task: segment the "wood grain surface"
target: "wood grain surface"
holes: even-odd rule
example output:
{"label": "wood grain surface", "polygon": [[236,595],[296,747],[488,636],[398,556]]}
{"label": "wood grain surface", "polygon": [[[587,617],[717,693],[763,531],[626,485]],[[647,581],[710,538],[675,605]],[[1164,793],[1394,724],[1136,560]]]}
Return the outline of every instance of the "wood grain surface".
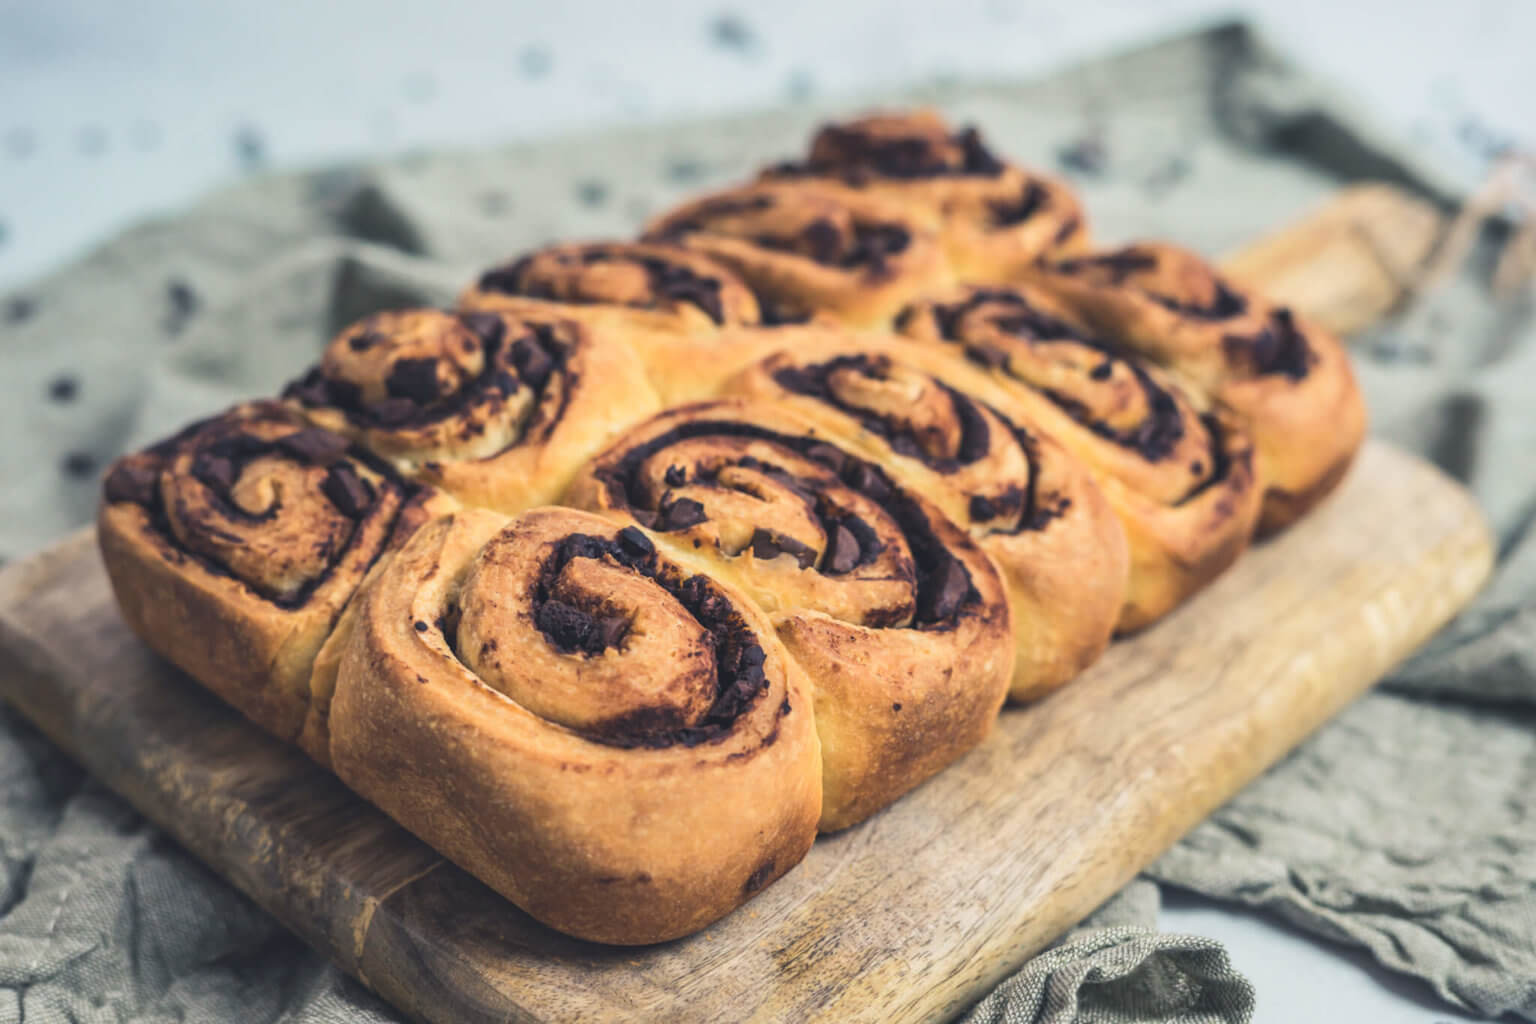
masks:
{"label": "wood grain surface", "polygon": [[605,948],[568,939],[540,926],[429,850],[300,754],[266,736],[139,644],[118,617],[89,531],[0,574],[0,691],[87,767],[297,933],[402,1009],[430,1021],[669,1019],[911,1021],[943,1019],[968,1004],[1130,879],[1141,867],[1400,660],[1465,603],[1490,571],[1490,540],[1479,513],[1462,489],[1419,460],[1373,442],[1338,493],[1292,531],[1255,549],[1215,585],[1154,629],[1117,645],[1081,679],[1036,706],[1006,710],[993,736],[971,755],[858,828],[818,842],[803,863],[747,906],[693,938],[642,949]]}

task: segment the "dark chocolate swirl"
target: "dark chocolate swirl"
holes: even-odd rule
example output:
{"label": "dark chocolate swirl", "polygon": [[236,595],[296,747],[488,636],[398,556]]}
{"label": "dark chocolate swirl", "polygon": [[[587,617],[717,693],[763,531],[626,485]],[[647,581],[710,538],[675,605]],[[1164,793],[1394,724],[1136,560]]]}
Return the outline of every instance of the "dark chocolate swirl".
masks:
{"label": "dark chocolate swirl", "polygon": [[703,319],[715,326],[756,323],[760,315],[750,290],[729,271],[700,254],[670,245],[629,243],[556,244],[485,272],[462,304],[478,308],[492,307],[496,297],[526,298],[577,306],[608,306]]}
{"label": "dark chocolate swirl", "polygon": [[457,314],[430,310],[375,314],[347,328],[329,345],[319,365],[288,387],[284,396],[299,402],[312,418],[335,430],[355,434],[407,473],[434,462],[454,462],[489,458],[516,445],[543,440],[562,419],[572,388],[566,364],[580,332],[574,324],[480,312]]}
{"label": "dark chocolate swirl", "polygon": [[142,506],[166,545],[215,573],[236,579],[263,598],[283,608],[299,607],[360,544],[368,548],[366,562],[377,556],[414,488],[398,479],[387,467],[337,434],[311,426],[276,402],[250,404],[195,424],[154,447],[118,460],[104,479],[104,499],[108,504],[129,502]]}
{"label": "dark chocolate swirl", "polygon": [[1215,421],[1198,410],[1187,395],[1167,375],[1109,337],[1088,327],[1039,291],[1023,285],[1013,289],[995,288],[973,289],[955,301],[920,303],[904,311],[897,325],[911,336],[936,340],[958,347],[975,367],[1038,392],[1076,424],[1127,453],[1133,453],[1147,470],[1139,474],[1143,490],[1170,504],[1188,500],[1222,479],[1225,463]]}
{"label": "dark chocolate swirl", "polygon": [[918,460],[966,496],[968,524],[990,534],[1039,530],[1064,512],[1070,500],[1060,496],[1036,494],[1038,443],[1028,432],[997,411],[921,371],[899,363],[886,354],[852,353],[819,362],[796,360],[791,353],[769,359],[773,380],[787,392],[812,398],[857,421],[864,430],[881,438],[894,454]]}
{"label": "dark chocolate swirl", "polygon": [[980,598],[965,564],[945,547],[932,526],[933,513],[901,488],[879,467],[809,435],[777,431],[756,423],[713,417],[684,419],[653,438],[607,453],[593,470],[605,504],[666,535],[682,535],[672,543],[707,546],[720,558],[742,562],[736,568],[744,575],[765,578],[794,569],[794,605],[868,627],[942,629],[975,610]]}
{"label": "dark chocolate swirl", "polygon": [[635,526],[613,531],[606,524],[570,510],[547,509],[492,537],[476,557],[459,596],[438,624],[421,623],[417,629],[441,629],[454,654],[481,679],[548,721],[563,725],[596,742],[624,748],[694,746],[722,739],[768,688],[763,644],[729,595],[706,576],[687,572],[659,553],[647,535]]}

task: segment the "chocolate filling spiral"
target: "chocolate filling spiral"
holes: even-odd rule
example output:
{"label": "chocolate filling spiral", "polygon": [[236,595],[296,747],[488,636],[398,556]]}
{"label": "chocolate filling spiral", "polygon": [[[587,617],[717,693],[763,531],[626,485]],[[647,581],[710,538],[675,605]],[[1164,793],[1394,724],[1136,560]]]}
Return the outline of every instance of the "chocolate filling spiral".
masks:
{"label": "chocolate filling spiral", "polygon": [[808,160],[779,163],[768,171],[770,177],[834,177],[856,186],[880,179],[910,180],[949,176],[998,177],[1007,167],[988,149],[976,128],[968,125],[951,134],[936,119],[904,118],[887,120],[876,118],[866,122],[826,125],[816,134]]}
{"label": "chocolate filling spiral", "polygon": [[544,440],[562,418],[575,382],[566,366],[581,329],[569,323],[528,320],[482,312],[457,314],[426,310],[374,315],[352,326],[330,344],[320,364],[286,389],[284,395],[311,409],[338,409],[352,429],[363,432],[372,447],[413,469],[417,464],[489,458],[519,444]]}
{"label": "chocolate filling spiral", "polygon": [[130,502],[144,507],[154,528],[174,548],[216,574],[232,577],[281,608],[300,607],[358,542],[378,545],[368,558],[376,557],[413,488],[397,479],[385,465],[334,433],[305,425],[275,404],[201,421],[147,450],[118,461],[103,483],[107,503]]}
{"label": "chocolate filling spiral", "polygon": [[534,253],[484,273],[477,283],[480,291],[571,304],[609,304],[648,310],[669,309],[681,305],[692,306],[716,325],[725,325],[729,319],[724,290],[744,287],[694,254],[667,252],[667,247],[626,244],[596,244],[581,246],[560,246]]}
{"label": "chocolate filling spiral", "polygon": [[[724,592],[707,577],[687,573],[659,555],[645,532],[630,526],[611,536],[572,531],[543,542],[511,529],[494,536],[480,554],[455,604],[437,625],[455,656],[480,678],[547,720],[559,723],[598,743],[624,748],[692,747],[722,738],[768,688],[765,651],[755,633]],[[430,631],[432,624],[417,623],[418,632]],[[542,654],[529,646],[540,643],[548,649]]]}
{"label": "chocolate filling spiral", "polygon": [[1014,533],[1041,529],[1067,509],[1071,500],[1061,496],[1044,500],[1035,492],[1038,445],[1032,436],[999,413],[927,375],[893,363],[889,356],[855,353],[814,364],[782,366],[774,371],[774,382],[789,392],[814,398],[855,419],[866,430],[884,439],[894,453],[919,460],[931,469],[962,482],[969,499],[968,511],[972,524],[985,524],[989,533]]}
{"label": "chocolate filling spiral", "polygon": [[611,504],[664,535],[704,527],[692,535],[695,548],[710,540],[727,559],[749,552],[758,562],[792,558],[806,588],[796,604],[870,627],[950,628],[981,601],[964,564],[939,541],[923,509],[877,466],[809,436],[781,433],[755,424],[722,420],[685,422],[623,452],[621,457],[598,468],[597,477]]}
{"label": "chocolate filling spiral", "polygon": [[799,256],[821,265],[883,277],[890,272],[890,262],[909,248],[913,235],[903,224],[870,219],[828,198],[809,195],[792,204],[776,193],[731,195],[699,202],[664,223],[656,237],[677,241],[699,232],[747,240],[764,249]]}
{"label": "chocolate filling spiral", "polygon": [[[1170,478],[1160,487],[1161,497],[1172,503],[1184,503],[1223,480],[1228,469],[1219,425],[1214,417],[1199,414],[1177,388],[1122,345],[1036,307],[1023,293],[1006,289],[976,289],[964,301],[927,306],[941,339],[962,347],[967,360],[988,371],[1003,374],[1039,392],[1082,427],[1117,446],[1135,453],[1148,464],[1167,464],[1178,480]],[[898,326],[909,327],[924,307],[914,306],[898,317]]]}
{"label": "chocolate filling spiral", "polygon": [[[1066,274],[1080,276],[1093,282],[1137,289],[1162,308],[1197,322],[1215,324],[1258,313],[1243,294],[1236,291],[1217,274],[1188,256],[1162,255],[1151,249],[1133,246],[1116,251],[1057,263],[1055,269]],[[1304,379],[1318,360],[1288,308],[1267,310],[1255,330],[1226,332],[1220,339],[1226,361],[1249,376],[1285,376],[1297,381]]]}

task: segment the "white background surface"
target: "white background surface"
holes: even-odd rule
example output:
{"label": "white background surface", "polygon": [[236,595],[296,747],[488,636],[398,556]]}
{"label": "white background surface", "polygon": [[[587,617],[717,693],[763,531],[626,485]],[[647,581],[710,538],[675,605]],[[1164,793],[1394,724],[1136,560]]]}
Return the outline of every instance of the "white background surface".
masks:
{"label": "white background surface", "polygon": [[[1255,18],[1275,40],[1359,97],[1382,121],[1416,141],[1469,183],[1481,175],[1488,150],[1502,140],[1535,146],[1536,0],[1413,3],[1408,0],[1272,0],[1233,5],[1193,0],[843,0],[776,0],[770,5],[727,0],[544,0],[400,5],[378,0],[303,3],[274,0],[0,0],[0,288],[50,269],[102,235],[155,211],[170,209],[242,174],[434,145],[475,145],[591,129],[606,124],[763,106],[807,95],[855,97],[937,75],[1030,77],[1099,52],[1240,10]],[[1259,991],[1258,1022],[1386,1021],[1416,1024],[1473,1019],[1440,1008],[1424,984],[1391,975],[1360,954],[1312,939],[1267,918],[1176,895],[1163,915],[1162,927],[1218,937]]]}

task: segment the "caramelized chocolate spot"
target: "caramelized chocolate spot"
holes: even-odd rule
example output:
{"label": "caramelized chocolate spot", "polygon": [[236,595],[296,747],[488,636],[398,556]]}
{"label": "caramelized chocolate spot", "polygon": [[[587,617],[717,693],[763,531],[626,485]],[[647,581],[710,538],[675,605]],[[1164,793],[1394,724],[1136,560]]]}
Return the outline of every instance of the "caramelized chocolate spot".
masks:
{"label": "caramelized chocolate spot", "polygon": [[406,399],[418,405],[429,405],[438,398],[437,360],[429,357],[400,359],[394,364],[385,382],[387,393],[393,397]]}
{"label": "caramelized chocolate spot", "polygon": [[1272,313],[1268,324],[1254,336],[1227,335],[1221,340],[1229,359],[1241,359],[1251,364],[1253,372],[1259,375],[1282,375],[1294,380],[1304,380],[1316,358],[1296,324],[1292,312],[1287,308],[1279,308]]}
{"label": "caramelized chocolate spot", "polygon": [[513,344],[511,351],[511,358],[522,380],[535,390],[543,387],[554,368],[554,360],[538,343],[534,337],[525,336]]}
{"label": "caramelized chocolate spot", "polygon": [[360,518],[372,504],[373,496],[368,484],[360,478],[350,464],[342,462],[331,466],[321,486],[322,491],[344,516],[354,519]]}
{"label": "caramelized chocolate spot", "polygon": [[121,461],[108,473],[103,486],[105,499],[109,502],[131,502],[145,506],[151,505],[155,499],[158,474],[155,470],[136,461]]}
{"label": "caramelized chocolate spot", "polygon": [[816,553],[812,548],[792,538],[758,527],[753,533],[750,543],[755,559],[771,560],[782,554],[788,554],[795,558],[802,569],[807,568],[815,563]]}
{"label": "caramelized chocolate spot", "polygon": [[460,313],[460,321],[489,348],[495,348],[499,346],[505,334],[505,320],[497,314],[484,312]]}
{"label": "caramelized chocolate spot", "polygon": [[705,521],[707,517],[702,504],[694,499],[684,497],[675,499],[660,508],[654,528],[665,533],[685,529]]}
{"label": "caramelized chocolate spot", "polygon": [[861,548],[852,531],[843,523],[838,523],[830,533],[822,568],[823,572],[834,574],[845,574],[853,570],[859,563],[861,556]]}
{"label": "caramelized chocolate spot", "polygon": [[919,611],[922,618],[932,621],[941,621],[953,618],[965,602],[970,590],[970,579],[965,567],[956,559],[950,557],[943,567],[936,574],[935,585],[924,593],[925,607]]}
{"label": "caramelized chocolate spot", "polygon": [[1020,196],[1015,200],[999,200],[989,204],[992,222],[997,227],[1008,227],[1020,224],[1030,219],[1046,205],[1049,196],[1044,187],[1036,181],[1031,180],[1026,185]]}
{"label": "caramelized chocolate spot", "polygon": [[328,466],[344,455],[349,445],[347,439],[330,431],[319,428],[307,428],[278,439],[276,443],[277,448],[305,462],[317,465]]}
{"label": "caramelized chocolate spot", "polygon": [[618,535],[618,542],[625,552],[637,559],[643,559],[655,554],[654,543],[639,529],[632,525],[621,530]]}
{"label": "caramelized chocolate spot", "polygon": [[562,653],[580,652],[589,655],[596,655],[611,647],[617,647],[628,630],[629,622],[621,616],[597,616],[575,606],[551,597],[540,605],[535,614],[536,624],[550,642]]}
{"label": "caramelized chocolate spot", "polygon": [[202,452],[194,460],[192,471],[196,479],[218,492],[227,494],[232,487],[238,475],[235,464],[232,459]]}

